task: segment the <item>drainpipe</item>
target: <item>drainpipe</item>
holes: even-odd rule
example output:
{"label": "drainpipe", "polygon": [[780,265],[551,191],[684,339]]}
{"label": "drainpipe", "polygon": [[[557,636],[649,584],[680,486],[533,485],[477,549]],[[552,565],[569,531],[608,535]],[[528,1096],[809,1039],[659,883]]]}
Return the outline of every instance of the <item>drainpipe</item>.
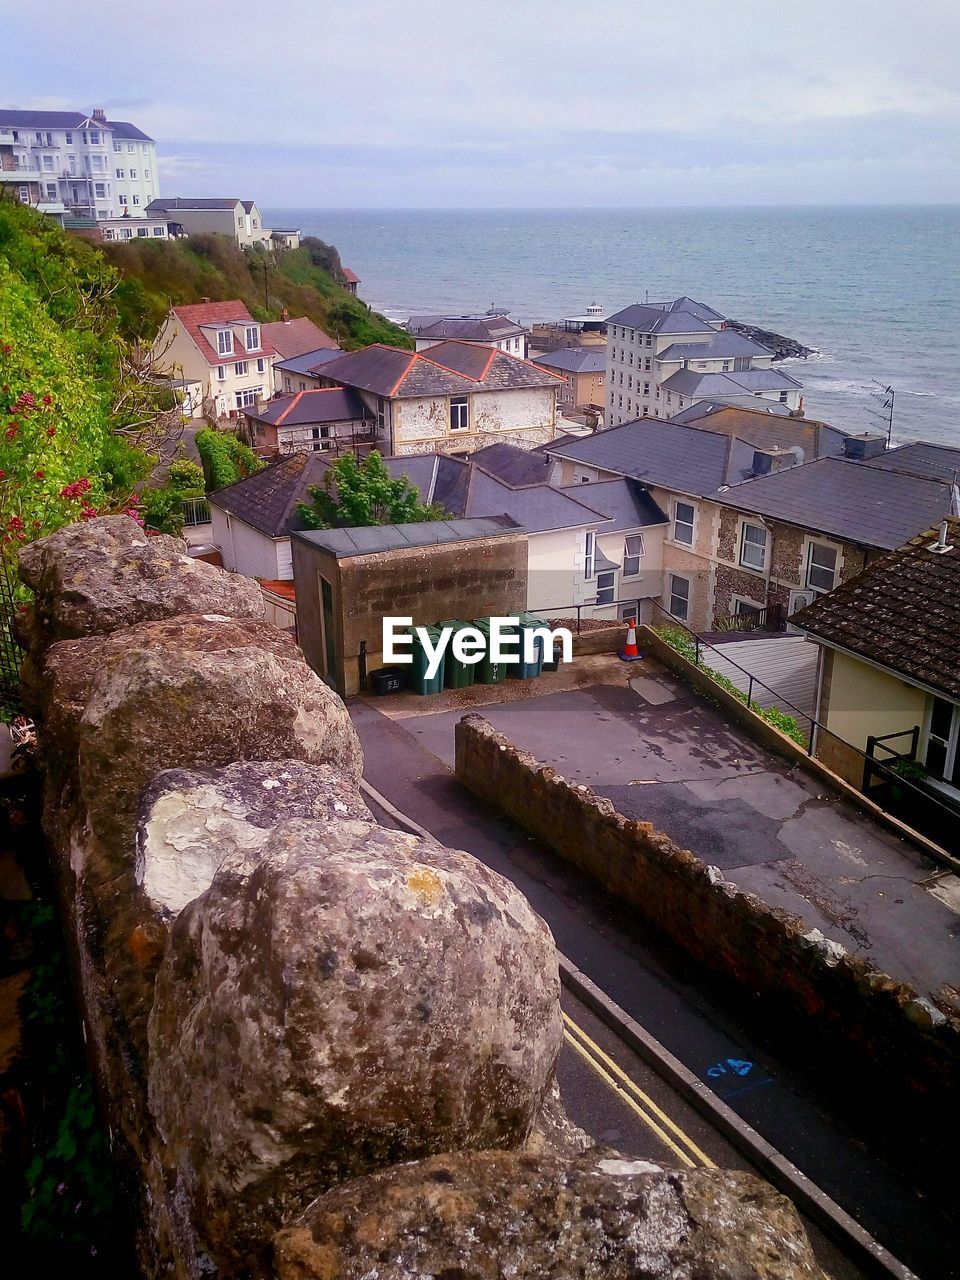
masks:
{"label": "drainpipe", "polygon": [[359,648],[358,661],[359,686],[361,690],[366,690],[367,686],[367,644],[366,640],[361,640]]}

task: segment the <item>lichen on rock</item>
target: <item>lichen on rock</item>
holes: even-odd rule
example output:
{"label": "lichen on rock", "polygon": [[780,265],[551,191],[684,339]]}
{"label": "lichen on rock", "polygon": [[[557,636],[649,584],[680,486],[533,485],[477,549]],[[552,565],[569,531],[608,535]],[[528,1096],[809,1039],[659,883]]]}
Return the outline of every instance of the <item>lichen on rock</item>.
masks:
{"label": "lichen on rock", "polygon": [[275,1273],[278,1280],[420,1280],[430,1276],[463,1280],[695,1280],[724,1276],[748,1280],[824,1280],[793,1204],[748,1172],[718,1170],[664,1171],[645,1161],[582,1156],[567,1160],[508,1152],[468,1152],[442,1155],[345,1183],[324,1194],[276,1238]]}
{"label": "lichen on rock", "polygon": [[470,857],[416,837],[350,819],[334,824],[296,818],[278,825],[252,859],[241,853],[221,866],[209,889],[178,915],[158,978],[150,1027],[149,1101],[164,1144],[164,1161],[192,1204],[211,1256],[240,1270],[262,1257],[274,1230],[327,1186],[381,1167],[446,1150],[518,1147],[525,1141],[549,1086],[561,1040],[557,958],[551,934],[514,886]]}

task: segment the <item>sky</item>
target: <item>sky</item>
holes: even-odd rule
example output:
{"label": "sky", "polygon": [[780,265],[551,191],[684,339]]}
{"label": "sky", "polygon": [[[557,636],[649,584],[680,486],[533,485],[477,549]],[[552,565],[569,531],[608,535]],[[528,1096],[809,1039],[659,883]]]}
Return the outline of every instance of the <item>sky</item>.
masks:
{"label": "sky", "polygon": [[121,0],[100,0],[80,11],[65,0],[0,0],[5,47],[18,50],[0,70],[0,106],[89,110],[102,105],[110,118],[131,120],[157,140],[162,195],[235,195],[274,208],[596,207],[960,202],[960,2],[951,0],[793,0],[781,5],[748,0],[416,0],[268,0],[231,0],[225,7],[200,0],[169,0],[146,8]]}

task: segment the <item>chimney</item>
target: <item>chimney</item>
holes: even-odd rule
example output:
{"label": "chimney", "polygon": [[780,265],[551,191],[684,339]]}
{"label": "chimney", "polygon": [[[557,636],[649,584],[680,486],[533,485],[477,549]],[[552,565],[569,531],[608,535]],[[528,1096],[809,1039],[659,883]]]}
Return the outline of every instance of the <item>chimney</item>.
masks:
{"label": "chimney", "polygon": [[102,124],[106,124],[106,116],[103,108],[98,107],[94,109],[91,118],[96,121]]}
{"label": "chimney", "polygon": [[286,307],[283,307],[281,311],[281,319],[284,324],[290,324],[290,319],[288,311]]}
{"label": "chimney", "polygon": [[208,296],[202,296],[200,300],[201,304],[208,304],[211,302],[211,298]]}
{"label": "chimney", "polygon": [[886,449],[886,442],[884,436],[865,432],[859,435],[847,437],[843,443],[843,455],[850,459],[863,461],[882,455]]}

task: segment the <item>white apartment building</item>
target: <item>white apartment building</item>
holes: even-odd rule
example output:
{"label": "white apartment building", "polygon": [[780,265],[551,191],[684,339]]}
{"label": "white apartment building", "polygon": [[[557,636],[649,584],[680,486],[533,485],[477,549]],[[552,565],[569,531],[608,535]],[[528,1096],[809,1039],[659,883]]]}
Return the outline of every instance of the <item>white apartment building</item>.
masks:
{"label": "white apartment building", "polygon": [[527,332],[523,327],[503,313],[493,309],[482,315],[465,315],[454,317],[433,315],[411,316],[406,325],[407,331],[415,337],[415,350],[420,352],[446,341],[457,341],[486,346],[522,358],[527,355]]}
{"label": "white apartment building", "polygon": [[[0,110],[0,170],[23,174],[25,188],[31,181],[40,185],[41,204],[62,203],[73,217],[92,217],[100,221],[124,216],[143,217],[158,188],[155,141],[129,122],[107,120],[104,112],[98,108],[89,117],[80,112],[56,111]],[[34,202],[20,194],[25,203]]]}
{"label": "white apartment building", "polygon": [[668,418],[701,401],[736,404],[748,407],[759,399],[778,402],[791,409],[800,409],[802,385],[791,376],[773,366],[774,353],[767,347],[727,327],[726,318],[706,305],[684,296],[671,302],[634,304],[607,318],[607,351],[606,424],[611,427],[646,416]]}

